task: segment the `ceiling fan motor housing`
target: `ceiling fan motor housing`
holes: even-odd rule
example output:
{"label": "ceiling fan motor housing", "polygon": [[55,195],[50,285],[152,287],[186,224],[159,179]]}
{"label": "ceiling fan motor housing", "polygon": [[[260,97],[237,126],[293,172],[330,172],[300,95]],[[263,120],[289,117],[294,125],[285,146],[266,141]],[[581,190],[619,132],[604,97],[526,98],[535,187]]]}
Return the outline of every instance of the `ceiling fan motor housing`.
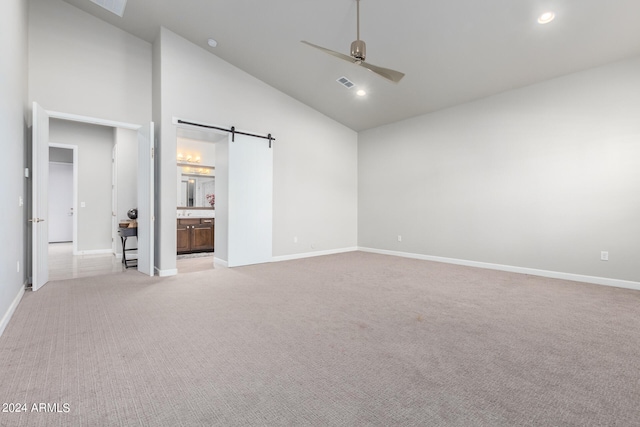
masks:
{"label": "ceiling fan motor housing", "polygon": [[357,40],[352,42],[351,47],[351,56],[360,61],[364,61],[366,57],[366,45],[364,41],[362,40]]}

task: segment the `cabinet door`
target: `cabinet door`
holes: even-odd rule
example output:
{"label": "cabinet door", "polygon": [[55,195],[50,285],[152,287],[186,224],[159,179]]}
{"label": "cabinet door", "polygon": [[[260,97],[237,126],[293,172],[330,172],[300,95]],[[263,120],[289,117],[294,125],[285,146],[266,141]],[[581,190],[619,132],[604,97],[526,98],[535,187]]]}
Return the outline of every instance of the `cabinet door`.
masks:
{"label": "cabinet door", "polygon": [[177,253],[185,253],[191,251],[190,236],[191,231],[190,229],[190,225],[181,224],[181,220],[178,220],[177,229]]}
{"label": "cabinet door", "polygon": [[210,225],[211,229],[211,243],[210,247],[211,247],[210,251],[214,251],[215,231],[215,220],[216,219],[213,218],[209,219],[202,219],[201,222],[204,226],[204,224]]}
{"label": "cabinet door", "polygon": [[192,226],[191,233],[191,249],[194,251],[213,251],[213,223],[206,222],[198,225]]}

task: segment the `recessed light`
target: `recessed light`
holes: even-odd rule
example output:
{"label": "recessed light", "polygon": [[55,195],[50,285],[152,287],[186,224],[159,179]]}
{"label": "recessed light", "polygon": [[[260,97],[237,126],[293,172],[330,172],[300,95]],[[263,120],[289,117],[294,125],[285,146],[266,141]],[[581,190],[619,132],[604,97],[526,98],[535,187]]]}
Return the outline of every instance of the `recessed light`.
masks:
{"label": "recessed light", "polygon": [[364,90],[361,89],[356,92],[357,95],[362,97],[366,95],[368,93]]}
{"label": "recessed light", "polygon": [[538,23],[542,24],[546,24],[554,20],[555,16],[555,14],[556,13],[548,11],[550,12],[546,12],[539,16],[538,21]]}
{"label": "recessed light", "polygon": [[208,44],[210,47],[214,47],[214,49],[217,45],[217,41],[211,38],[209,39],[208,40]]}

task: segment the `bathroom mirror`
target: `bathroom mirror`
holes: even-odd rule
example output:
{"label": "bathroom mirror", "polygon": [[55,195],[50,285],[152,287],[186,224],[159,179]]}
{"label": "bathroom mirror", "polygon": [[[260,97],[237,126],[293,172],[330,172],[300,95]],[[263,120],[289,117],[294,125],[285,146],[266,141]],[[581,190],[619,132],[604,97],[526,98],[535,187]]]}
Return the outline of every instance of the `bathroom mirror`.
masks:
{"label": "bathroom mirror", "polygon": [[[215,176],[207,175],[206,176],[195,174],[184,173],[181,167],[178,167],[178,178],[179,184],[178,201],[177,208],[189,207],[198,208],[214,208],[210,202],[215,194]],[[212,172],[215,169],[211,168]]]}
{"label": "bathroom mirror", "polygon": [[177,149],[176,153],[177,167],[177,207],[184,209],[214,209],[209,200],[215,198],[215,187],[216,141],[228,135],[215,135],[208,132],[202,132],[191,129],[185,129],[177,128]]}

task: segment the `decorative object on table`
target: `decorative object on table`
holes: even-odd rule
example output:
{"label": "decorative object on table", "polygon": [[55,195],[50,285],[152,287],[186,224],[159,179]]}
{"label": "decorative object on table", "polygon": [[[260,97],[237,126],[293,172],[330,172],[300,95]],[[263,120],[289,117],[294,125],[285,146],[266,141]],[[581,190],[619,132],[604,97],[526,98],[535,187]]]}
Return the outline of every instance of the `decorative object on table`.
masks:
{"label": "decorative object on table", "polygon": [[137,208],[132,208],[134,209],[130,209],[127,213],[127,215],[131,220],[129,226],[129,228],[136,228],[137,226],[137,220],[138,212]]}
{"label": "decorative object on table", "polygon": [[212,208],[215,208],[215,194],[208,194],[207,193],[206,198]]}

